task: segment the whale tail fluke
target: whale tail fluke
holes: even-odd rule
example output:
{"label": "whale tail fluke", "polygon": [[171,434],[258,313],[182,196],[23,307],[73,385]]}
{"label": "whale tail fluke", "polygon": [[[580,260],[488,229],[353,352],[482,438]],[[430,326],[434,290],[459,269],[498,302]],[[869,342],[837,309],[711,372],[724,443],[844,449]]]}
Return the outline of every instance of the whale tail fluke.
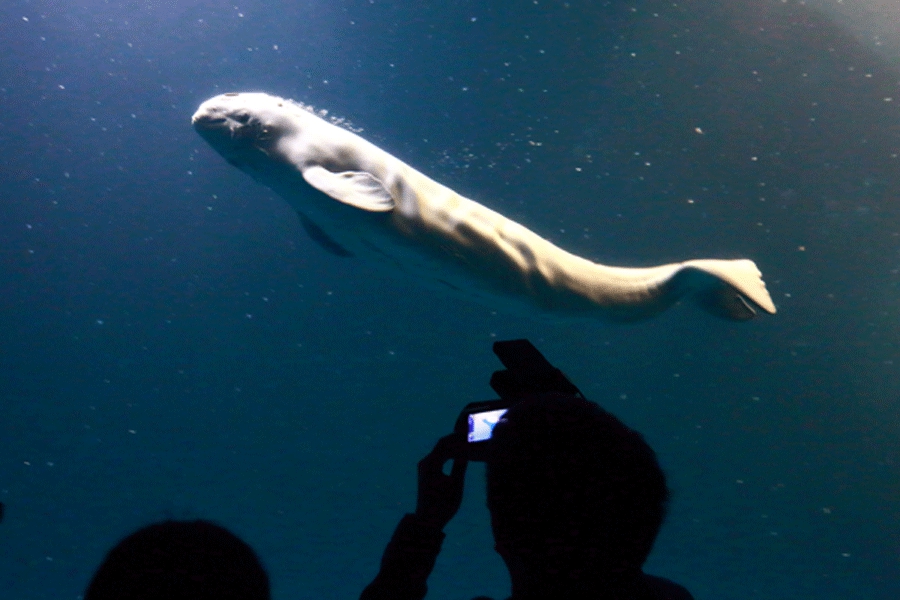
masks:
{"label": "whale tail fluke", "polygon": [[728,260],[703,259],[683,262],[685,272],[691,274],[691,286],[694,299],[704,310],[718,316],[734,320],[749,320],[756,316],[758,308],[770,314],[776,314],[776,308],[762,278],[761,273],[754,262],[748,259]]}

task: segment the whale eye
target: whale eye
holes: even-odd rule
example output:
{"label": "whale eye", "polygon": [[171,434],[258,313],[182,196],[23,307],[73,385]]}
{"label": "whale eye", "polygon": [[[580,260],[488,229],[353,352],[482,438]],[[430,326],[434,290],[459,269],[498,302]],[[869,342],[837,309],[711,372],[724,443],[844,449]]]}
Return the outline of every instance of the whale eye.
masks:
{"label": "whale eye", "polygon": [[250,115],[245,112],[241,112],[234,116],[235,120],[244,125],[246,125],[250,120]]}

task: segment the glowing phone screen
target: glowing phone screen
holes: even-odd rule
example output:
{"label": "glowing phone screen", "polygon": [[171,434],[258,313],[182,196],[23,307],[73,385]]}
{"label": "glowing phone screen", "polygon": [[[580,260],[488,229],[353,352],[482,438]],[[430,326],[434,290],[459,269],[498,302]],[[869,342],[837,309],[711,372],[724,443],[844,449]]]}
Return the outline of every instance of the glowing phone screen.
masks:
{"label": "glowing phone screen", "polygon": [[468,442],[474,442],[485,441],[491,437],[494,427],[508,410],[507,408],[489,411],[473,413],[468,416]]}

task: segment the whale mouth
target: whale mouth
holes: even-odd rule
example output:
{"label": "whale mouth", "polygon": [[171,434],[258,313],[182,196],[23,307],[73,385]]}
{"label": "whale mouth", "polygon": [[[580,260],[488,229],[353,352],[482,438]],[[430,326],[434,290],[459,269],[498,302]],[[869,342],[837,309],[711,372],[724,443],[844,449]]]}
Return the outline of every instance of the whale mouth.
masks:
{"label": "whale mouth", "polygon": [[192,124],[197,128],[202,128],[213,129],[227,124],[228,119],[224,117],[202,114],[197,113],[192,118]]}
{"label": "whale mouth", "polygon": [[228,121],[223,117],[201,117],[194,122],[206,125],[222,124]]}

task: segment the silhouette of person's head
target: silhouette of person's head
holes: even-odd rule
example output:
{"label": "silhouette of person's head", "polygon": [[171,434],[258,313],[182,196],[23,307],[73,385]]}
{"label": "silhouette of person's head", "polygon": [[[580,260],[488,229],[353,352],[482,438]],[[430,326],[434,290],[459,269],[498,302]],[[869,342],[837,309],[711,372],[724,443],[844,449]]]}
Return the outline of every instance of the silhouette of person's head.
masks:
{"label": "silhouette of person's head", "polygon": [[224,528],[206,521],[167,521],[147,526],[123,539],[109,553],[90,583],[84,597],[90,600],[269,600],[270,593],[268,576],[253,550],[244,542]]}
{"label": "silhouette of person's head", "polygon": [[514,404],[494,430],[490,457],[487,461],[487,500],[496,546],[511,572],[514,596],[547,594],[548,589],[595,594],[598,581],[607,588],[616,582],[637,579],[663,522],[669,493],[655,453],[641,436],[594,402],[559,394],[545,394]]}

